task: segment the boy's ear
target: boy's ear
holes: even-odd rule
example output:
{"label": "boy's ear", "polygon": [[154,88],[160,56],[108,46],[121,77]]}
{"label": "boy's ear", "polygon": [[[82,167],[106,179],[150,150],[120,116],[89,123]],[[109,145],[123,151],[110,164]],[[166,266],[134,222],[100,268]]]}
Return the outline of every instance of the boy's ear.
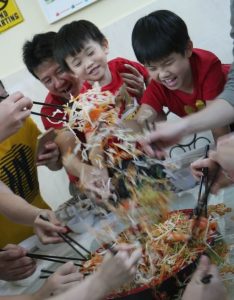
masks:
{"label": "boy's ear", "polygon": [[189,40],[186,47],[185,54],[187,58],[190,58],[192,54],[193,48],[193,42],[190,40]]}
{"label": "boy's ear", "polygon": [[106,55],[109,53],[109,44],[107,40],[108,39],[104,39],[102,43],[102,46],[104,51]]}

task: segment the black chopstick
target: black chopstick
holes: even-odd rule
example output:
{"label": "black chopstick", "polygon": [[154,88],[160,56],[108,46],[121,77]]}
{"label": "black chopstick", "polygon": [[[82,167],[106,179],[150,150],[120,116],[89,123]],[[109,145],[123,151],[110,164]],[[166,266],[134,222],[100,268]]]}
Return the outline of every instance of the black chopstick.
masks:
{"label": "black chopstick", "polygon": [[41,273],[42,272],[50,274],[53,274],[55,272],[53,271],[48,270],[44,269],[41,269]]}
{"label": "black chopstick", "polygon": [[68,106],[64,105],[66,104],[62,105],[49,103],[46,103],[35,101],[33,101],[33,104],[44,106],[53,107],[61,109],[63,109]]}
{"label": "black chopstick", "polygon": [[61,121],[66,122],[67,122],[67,120],[62,118],[58,118],[53,116],[51,116],[44,114],[32,111],[31,110],[31,114],[34,115],[41,116],[52,119]]}
{"label": "black chopstick", "polygon": [[[50,261],[60,263],[66,263],[67,261],[60,259],[59,260],[59,256],[56,260],[56,258],[51,258],[51,257],[47,255],[43,255],[30,253],[26,253],[26,256],[32,258],[42,260]],[[82,267],[84,265],[75,263],[73,264],[76,266]],[[4,249],[0,249],[0,252],[7,251]],[[64,258],[67,259],[69,258]]]}
{"label": "black chopstick", "polygon": [[[76,241],[66,234],[61,233],[57,233],[64,241],[65,242],[77,253],[83,258],[86,260],[87,260],[86,256],[83,255],[71,242],[72,242],[78,246],[82,249],[86,251],[89,255],[90,256],[91,256],[91,252],[86,249],[80,244]],[[50,222],[49,219],[41,215],[40,214],[40,218],[45,221]]]}
{"label": "black chopstick", "polygon": [[[206,167],[207,168],[203,168],[202,170],[203,176],[202,174],[199,186],[198,198],[197,202],[198,204],[198,206],[201,198],[202,185],[203,186],[205,180],[205,192],[207,191],[208,185],[208,168]],[[204,157],[205,159],[208,158],[209,146],[210,145],[206,145],[205,151],[205,155]]]}
{"label": "black chopstick", "polygon": [[79,243],[71,237],[69,235],[65,234],[65,237],[77,245],[82,249],[83,249],[90,257],[92,253]]}
{"label": "black chopstick", "polygon": [[85,261],[87,260],[83,258],[67,257],[60,256],[46,255],[34,253],[28,253],[26,254],[32,256],[30,257],[41,258],[39,257],[44,258],[57,259],[62,260],[66,260],[75,261],[73,260],[80,261]]}
{"label": "black chopstick", "polygon": [[198,204],[196,208],[195,209],[195,214],[198,219],[199,219],[202,214],[204,207],[207,207],[208,199],[211,189],[216,180],[218,175],[220,171],[220,166],[218,165],[215,171],[211,181],[203,195],[200,199]]}
{"label": "black chopstick", "polygon": [[[32,254],[28,253],[25,255],[31,258],[42,260],[54,262],[66,264],[64,263],[67,263],[67,261],[58,259],[50,258],[47,256],[39,256],[35,254]],[[84,265],[75,263],[73,264],[76,266],[82,267]]]}

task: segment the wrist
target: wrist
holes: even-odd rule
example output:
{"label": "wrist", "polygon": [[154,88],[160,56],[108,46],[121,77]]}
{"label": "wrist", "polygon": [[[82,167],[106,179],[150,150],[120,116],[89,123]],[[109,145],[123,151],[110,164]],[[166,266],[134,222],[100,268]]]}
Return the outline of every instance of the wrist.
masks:
{"label": "wrist", "polygon": [[193,133],[193,131],[192,124],[188,118],[189,117],[184,117],[186,118],[182,118],[180,122],[181,122],[181,132],[183,132],[183,136],[185,136]]}
{"label": "wrist", "polygon": [[[112,290],[108,283],[108,280],[105,280],[105,278],[103,278],[102,274],[98,269],[93,275],[90,276],[90,295],[92,295],[94,294],[94,292],[97,297],[97,299],[101,299],[105,296],[109,294]],[[92,276],[92,280],[91,277],[91,276]]]}

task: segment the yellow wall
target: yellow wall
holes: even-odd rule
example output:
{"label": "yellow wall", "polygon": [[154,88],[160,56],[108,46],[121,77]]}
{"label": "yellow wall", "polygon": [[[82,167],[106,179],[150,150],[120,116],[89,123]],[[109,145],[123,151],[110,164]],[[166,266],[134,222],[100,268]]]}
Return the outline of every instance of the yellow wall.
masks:
{"label": "yellow wall", "polygon": [[64,24],[77,19],[87,19],[93,22],[101,28],[120,18],[129,14],[140,8],[145,6],[154,1],[155,0],[100,0],[93,4],[51,25],[47,21],[41,10],[37,0],[15,0],[24,17],[24,22],[0,34],[0,78],[3,78],[23,68],[23,64],[21,54],[22,45],[27,39],[31,39],[34,34],[51,30],[56,31]]}

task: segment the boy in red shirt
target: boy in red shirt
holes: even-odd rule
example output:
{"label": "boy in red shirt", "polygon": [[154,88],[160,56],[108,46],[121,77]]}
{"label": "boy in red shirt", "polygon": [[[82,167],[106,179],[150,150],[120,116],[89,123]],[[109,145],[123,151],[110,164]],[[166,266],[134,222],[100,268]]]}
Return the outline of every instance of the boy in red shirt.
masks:
{"label": "boy in red shirt", "polygon": [[[189,36],[186,25],[182,19],[171,11],[165,10],[158,10],[138,20],[134,27],[132,35],[132,43],[135,54],[138,60],[146,67],[149,72],[151,80],[141,100],[141,107],[136,117],[141,124],[147,119],[151,121],[159,121],[167,118],[162,108],[167,107],[169,111],[181,117],[196,112],[204,107],[222,91],[226,81],[226,76],[229,69],[229,65],[222,65],[219,59],[211,52],[200,49],[193,49],[193,44]],[[229,128],[221,128],[215,129],[213,133],[215,137],[225,134]]]}
{"label": "boy in red shirt", "polygon": [[[118,95],[124,83],[121,73],[129,74],[133,73],[136,77],[143,78],[146,85],[148,77],[148,71],[140,64],[123,58],[117,58],[107,62],[108,46],[108,42],[105,37],[97,27],[92,23],[86,20],[79,20],[63,26],[56,35],[54,47],[54,56],[57,61],[64,71],[69,71],[76,75],[78,79],[85,80],[80,93],[85,93],[92,88],[94,83],[98,82],[101,88],[101,92],[108,91],[114,95]],[[120,120],[127,118],[129,114],[131,115],[139,106],[140,97],[135,97],[135,90],[131,88],[131,82],[126,89],[128,93],[127,98],[121,97],[119,102],[111,104],[110,108],[116,108],[118,111],[118,116]],[[89,155],[89,159],[95,167],[102,159],[101,149],[93,147]],[[67,169],[70,173],[79,177],[80,169],[80,161],[70,160],[68,165],[64,159]],[[85,133],[86,140],[88,144],[95,144],[93,138],[97,136],[97,127],[90,131]],[[96,157],[101,157],[101,159],[96,162]]]}
{"label": "boy in red shirt", "polygon": [[[59,31],[55,39],[55,50],[54,54],[55,58],[65,71],[71,71],[79,78],[85,81],[81,93],[85,92],[93,86],[94,82],[98,82],[101,87],[101,91],[109,91],[115,95],[118,93],[124,82],[121,73],[131,74],[132,73],[139,77],[144,78],[144,82],[147,83],[148,77],[148,72],[141,64],[122,58],[116,58],[108,62],[107,61],[107,56],[109,49],[107,40],[98,28],[92,23],[86,20],[78,20],[64,26]],[[135,96],[135,91],[131,89],[131,83],[127,90],[130,96]],[[139,97],[137,97],[135,105],[140,101]]]}

